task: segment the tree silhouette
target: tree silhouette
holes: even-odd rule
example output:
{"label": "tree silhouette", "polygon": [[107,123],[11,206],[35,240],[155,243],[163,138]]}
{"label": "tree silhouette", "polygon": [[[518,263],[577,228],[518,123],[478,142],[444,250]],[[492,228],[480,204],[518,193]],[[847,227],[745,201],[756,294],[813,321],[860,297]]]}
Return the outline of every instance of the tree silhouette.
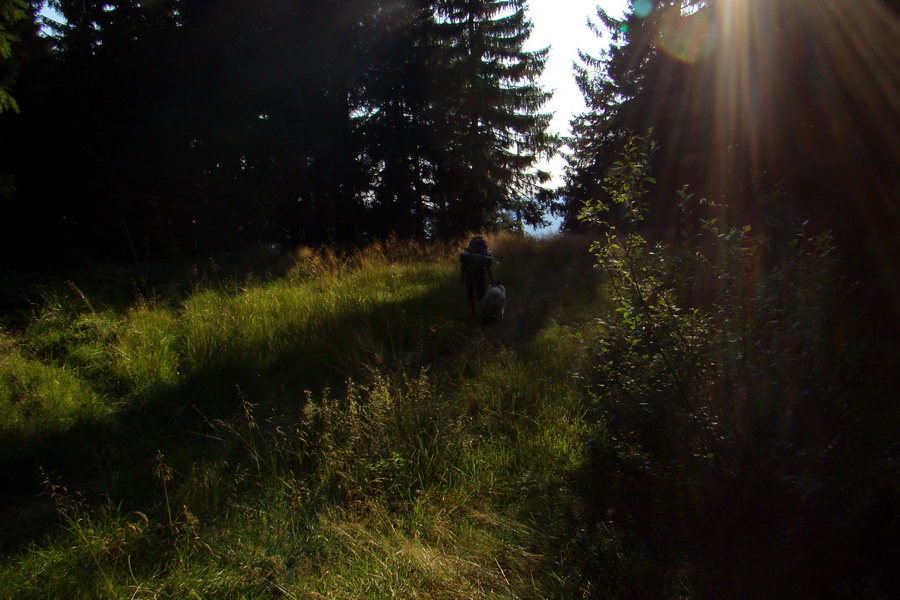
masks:
{"label": "tree silhouette", "polygon": [[705,0],[689,3],[659,0],[617,21],[600,10],[598,32],[606,31],[615,39],[611,48],[596,59],[584,52],[577,77],[589,109],[574,121],[573,153],[563,195],[566,199],[566,226],[577,226],[576,217],[585,200],[602,199],[602,182],[628,132],[643,134],[650,130],[660,147],[653,164],[650,227],[662,236],[677,234],[678,190],[687,184],[690,192],[721,204],[720,216],[764,232],[767,216],[776,209],[786,221],[807,220],[811,228],[832,229],[850,254],[869,245],[875,255],[896,247],[897,182],[892,174],[900,160],[896,135],[900,122],[896,99],[900,93],[900,21],[887,9],[896,4],[867,0],[854,8],[838,0],[812,4],[760,0],[750,3]]}
{"label": "tree silhouette", "polygon": [[1,114],[4,212],[11,218],[0,225],[8,249],[31,241],[30,258],[39,263],[93,260],[141,261],[245,247],[252,244],[343,244],[394,234],[415,237],[456,235],[473,228],[496,227],[513,209],[524,222],[539,223],[545,204],[535,194],[548,175],[535,168],[539,159],[555,150],[558,141],[546,131],[550,117],[540,112],[549,95],[535,85],[547,53],[523,51],[530,29],[522,1],[416,0],[400,3],[378,0],[353,0],[340,3],[222,0],[52,0],[61,21],[49,24],[45,45],[35,44],[16,90],[27,112]]}
{"label": "tree silhouette", "polygon": [[14,98],[10,95],[9,90],[13,83],[21,63],[21,54],[14,51],[14,47],[22,41],[23,35],[33,34],[34,15],[33,10],[25,0],[0,0],[0,113],[6,110],[18,111],[18,106]]}
{"label": "tree silhouette", "polygon": [[539,159],[556,151],[559,141],[548,132],[550,115],[539,112],[551,95],[535,84],[544,67],[548,51],[527,51],[523,49],[531,29],[522,1],[445,0],[436,3],[439,38],[443,49],[440,70],[447,78],[435,84],[441,89],[436,98],[436,108],[445,118],[436,123],[433,143],[439,185],[434,198],[438,232],[453,234],[479,229],[496,222],[501,211],[513,209],[523,210],[526,223],[539,223],[542,210],[536,197],[539,185],[549,180],[549,174],[534,168]]}

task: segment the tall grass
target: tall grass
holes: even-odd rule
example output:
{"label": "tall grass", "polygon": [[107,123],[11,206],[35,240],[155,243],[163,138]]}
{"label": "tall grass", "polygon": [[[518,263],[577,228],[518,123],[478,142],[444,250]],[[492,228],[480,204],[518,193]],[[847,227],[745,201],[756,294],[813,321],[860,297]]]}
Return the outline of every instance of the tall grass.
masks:
{"label": "tall grass", "polygon": [[[31,349],[19,346],[14,338],[8,334],[0,333],[0,413],[0,426],[6,435],[27,436],[62,430],[81,419],[91,419],[109,410],[102,397],[79,377],[77,368],[64,364],[45,363],[37,359]],[[6,454],[15,451],[15,447],[4,448]]]}
{"label": "tall grass", "polygon": [[[19,378],[26,360],[42,374],[41,387],[65,381],[109,419],[89,425],[78,443],[93,448],[90,469],[57,457],[43,475],[45,500],[35,504],[25,491],[11,500],[10,515],[45,510],[52,499],[58,524],[35,546],[20,545],[32,534],[9,525],[0,588],[19,597],[342,597],[508,597],[540,589],[543,564],[532,539],[542,528],[533,518],[563,473],[579,464],[582,428],[575,375],[582,349],[571,335],[578,311],[595,299],[598,285],[581,240],[536,241],[501,235],[491,239],[498,260],[494,273],[510,287],[510,321],[488,331],[471,321],[457,277],[457,247],[392,241],[344,256],[326,251],[298,250],[280,276],[209,281],[202,276],[181,300],[140,297],[124,310],[110,307],[73,284],[50,295],[25,328],[3,337],[4,365]],[[55,420],[62,429],[86,415],[36,403],[39,387],[21,388],[13,404],[35,403],[28,430],[18,413],[5,416],[4,435],[32,431],[31,451],[11,447],[5,460],[14,477],[30,479],[58,439],[36,434]]]}
{"label": "tall grass", "polygon": [[[603,598],[882,597],[892,585],[888,570],[897,523],[889,508],[900,487],[891,448],[893,412],[864,396],[884,392],[889,378],[853,353],[887,345],[831,316],[854,295],[838,271],[830,238],[799,237],[774,260],[760,261],[772,242],[709,220],[682,246],[663,247],[643,238],[636,227],[601,239],[572,235],[538,240],[512,235],[487,236],[495,255],[494,273],[508,288],[507,319],[488,328],[471,319],[458,278],[458,244],[413,244],[394,240],[349,253],[301,248],[255,274],[226,277],[196,273],[188,290],[112,303],[81,282],[49,291],[29,321],[0,336],[0,386],[4,479],[9,482],[0,518],[0,596],[22,598]],[[637,166],[621,200],[641,201],[639,145],[628,162]]]}

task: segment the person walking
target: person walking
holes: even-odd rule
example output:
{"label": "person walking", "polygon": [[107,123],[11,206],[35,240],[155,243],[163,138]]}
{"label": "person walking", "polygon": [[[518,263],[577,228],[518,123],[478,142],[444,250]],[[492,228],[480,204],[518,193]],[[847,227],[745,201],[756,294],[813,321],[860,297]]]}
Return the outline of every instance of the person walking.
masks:
{"label": "person walking", "polygon": [[494,278],[492,268],[493,258],[485,240],[480,236],[473,237],[465,251],[460,254],[460,281],[465,287],[471,315],[475,317],[476,313],[475,304],[483,299],[485,294],[485,276],[489,279],[490,283],[494,285]]}

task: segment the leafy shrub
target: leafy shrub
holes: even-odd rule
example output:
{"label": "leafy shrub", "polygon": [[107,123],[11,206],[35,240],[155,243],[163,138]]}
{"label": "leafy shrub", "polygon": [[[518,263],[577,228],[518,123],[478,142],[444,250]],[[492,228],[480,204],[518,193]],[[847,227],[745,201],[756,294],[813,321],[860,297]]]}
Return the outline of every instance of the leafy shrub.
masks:
{"label": "leafy shrub", "polygon": [[[597,323],[590,380],[594,428],[585,487],[600,538],[616,540],[617,548],[640,565],[654,564],[656,593],[672,594],[682,585],[709,596],[821,597],[843,590],[868,590],[885,567],[881,557],[862,565],[853,557],[872,552],[838,542],[855,528],[868,529],[886,517],[878,511],[887,497],[897,497],[897,469],[874,468],[893,484],[874,483],[879,501],[839,502],[860,481],[845,471],[836,477],[834,469],[857,459],[863,469],[874,467],[873,459],[860,456],[846,440],[863,434],[868,400],[857,394],[849,377],[869,367],[854,361],[843,321],[853,286],[841,275],[831,235],[807,236],[801,224],[779,223],[770,229],[793,232],[786,236],[755,235],[746,227],[730,227],[715,218],[699,219],[702,228],[673,246],[650,242],[641,233],[653,143],[635,136],[605,182],[611,205],[589,205],[583,219],[601,226],[601,238],[592,248],[610,289],[611,311]],[[833,513],[809,512],[808,504],[829,497]],[[587,570],[602,582],[604,554]],[[807,559],[806,553],[821,554],[818,543],[828,547],[829,560]],[[890,444],[883,438],[873,445],[884,453]]]}

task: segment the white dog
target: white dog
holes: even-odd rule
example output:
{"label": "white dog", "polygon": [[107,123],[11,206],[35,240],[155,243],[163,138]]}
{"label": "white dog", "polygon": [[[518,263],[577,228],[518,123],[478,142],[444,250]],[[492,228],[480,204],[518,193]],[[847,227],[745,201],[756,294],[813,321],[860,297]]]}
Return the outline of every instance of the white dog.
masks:
{"label": "white dog", "polygon": [[503,320],[505,308],[505,302],[506,294],[504,286],[498,282],[495,284],[491,284],[487,289],[482,302],[483,312],[483,319],[485,323],[497,323]]}

